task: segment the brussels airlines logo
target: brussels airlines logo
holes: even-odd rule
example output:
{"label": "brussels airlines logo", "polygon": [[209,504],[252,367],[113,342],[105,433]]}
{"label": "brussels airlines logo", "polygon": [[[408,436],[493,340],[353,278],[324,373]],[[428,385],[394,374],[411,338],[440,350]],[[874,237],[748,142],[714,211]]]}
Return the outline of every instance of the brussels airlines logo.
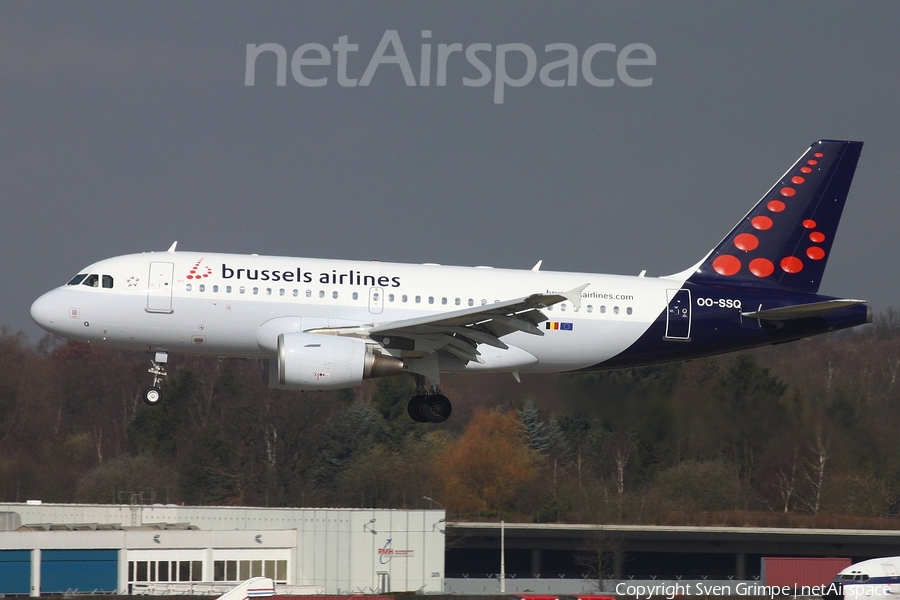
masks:
{"label": "brussels airlines logo", "polygon": [[396,549],[392,547],[392,538],[388,538],[384,546],[378,549],[379,562],[382,564],[387,564],[394,558],[408,558],[413,556],[413,550],[409,549]]}
{"label": "brussels airlines logo", "polygon": [[204,259],[205,258],[201,258],[194,264],[189,273],[186,277],[188,279],[197,279],[208,278],[212,273],[212,268],[206,265],[201,265]]}
{"label": "brussels airlines logo", "polygon": [[[342,285],[376,287],[401,287],[401,278],[397,276],[376,275],[362,272],[354,269],[340,272],[335,268],[328,272],[322,272],[317,275],[310,271],[306,271],[299,267],[291,270],[266,269],[234,268],[222,263],[221,279],[230,279],[256,281],[307,283],[317,282],[321,284],[332,285]],[[188,278],[200,278],[200,275],[189,275]]]}
{"label": "brussels airlines logo", "polygon": [[[349,43],[349,35],[339,36],[337,42],[329,47],[320,43],[311,42],[300,44],[290,57],[290,73],[299,85],[313,88],[327,86],[331,74],[341,87],[369,86],[381,65],[395,77],[397,68],[407,87],[427,87],[432,85],[432,70],[436,87],[448,86],[448,71],[454,80],[467,87],[482,87],[494,82],[493,103],[503,104],[506,87],[519,88],[530,84],[536,76],[544,86],[555,88],[578,86],[579,74],[588,85],[596,87],[613,87],[617,80],[630,87],[646,87],[652,85],[654,77],[647,77],[646,67],[657,65],[655,49],[644,43],[631,43],[619,49],[612,43],[597,43],[589,46],[582,52],[574,45],[566,43],[548,43],[541,58],[532,46],[522,43],[493,44],[484,42],[472,43],[464,47],[462,43],[439,43],[433,48],[431,30],[421,30],[422,45],[419,53],[414,52],[412,65],[397,30],[386,30],[374,51],[368,49],[371,58],[359,60],[352,54],[360,51],[360,44]],[[245,86],[255,86],[257,63],[261,55],[266,55],[263,61],[276,60],[275,86],[286,87],[288,67],[288,51],[278,43],[246,44]],[[418,79],[412,69],[418,53]],[[477,78],[465,76],[477,74]],[[508,57],[513,64],[507,65]]]}

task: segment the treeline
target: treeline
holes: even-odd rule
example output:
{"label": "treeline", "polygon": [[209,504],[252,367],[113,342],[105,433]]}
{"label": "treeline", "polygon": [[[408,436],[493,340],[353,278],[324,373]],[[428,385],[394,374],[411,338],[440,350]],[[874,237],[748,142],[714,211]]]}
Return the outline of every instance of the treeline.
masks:
{"label": "treeline", "polygon": [[127,502],[138,492],[145,502],[282,506],[446,508],[452,519],[499,518],[542,521],[850,526],[894,527],[900,502],[900,316],[891,308],[865,328],[737,354],[639,369],[552,376],[523,375],[521,385],[508,375],[448,375],[441,387],[454,401],[454,415],[442,426],[414,424],[405,413],[412,378],[399,377],[370,381],[356,390],[299,393],[271,390],[260,383],[256,361],[175,356],[159,407],[146,407],[140,400],[140,389],[149,383],[149,360],[142,353],[109,350],[47,337],[34,346],[20,334],[0,333],[0,501]]}

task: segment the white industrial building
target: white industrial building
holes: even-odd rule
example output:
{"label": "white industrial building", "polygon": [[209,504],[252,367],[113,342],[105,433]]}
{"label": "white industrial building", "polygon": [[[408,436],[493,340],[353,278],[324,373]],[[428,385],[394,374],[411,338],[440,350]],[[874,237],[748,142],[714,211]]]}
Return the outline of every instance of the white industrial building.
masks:
{"label": "white industrial building", "polygon": [[72,591],[134,593],[150,588],[162,589],[171,584],[222,584],[237,582],[255,576],[267,576],[284,586],[303,586],[328,594],[400,591],[441,592],[444,574],[444,510],[319,509],[234,507],[188,507],[168,505],[110,505],[27,503],[0,503],[0,594],[40,594]]}

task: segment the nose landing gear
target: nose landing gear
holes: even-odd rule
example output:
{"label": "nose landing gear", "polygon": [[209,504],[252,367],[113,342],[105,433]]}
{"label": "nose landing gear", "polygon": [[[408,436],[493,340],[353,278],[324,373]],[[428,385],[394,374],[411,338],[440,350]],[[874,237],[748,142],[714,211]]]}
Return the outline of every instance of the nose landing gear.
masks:
{"label": "nose landing gear", "polygon": [[166,365],[168,361],[167,352],[163,351],[157,351],[152,354],[151,362],[153,366],[147,371],[153,375],[153,384],[142,391],[142,399],[147,405],[154,406],[160,403],[161,397],[160,382],[167,376]]}

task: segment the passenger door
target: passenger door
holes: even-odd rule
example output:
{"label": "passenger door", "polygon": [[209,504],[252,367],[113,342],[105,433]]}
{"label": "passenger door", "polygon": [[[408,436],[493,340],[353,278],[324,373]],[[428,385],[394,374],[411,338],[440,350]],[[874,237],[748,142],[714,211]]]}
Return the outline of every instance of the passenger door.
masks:
{"label": "passenger door", "polygon": [[160,262],[152,261],[150,265],[148,284],[147,311],[158,313],[172,313],[173,276],[174,270],[174,263],[168,262]]}
{"label": "passenger door", "polygon": [[666,319],[666,330],[664,339],[672,341],[690,341],[691,319],[691,298],[690,291],[686,289],[673,290],[669,289],[667,293],[668,305]]}

